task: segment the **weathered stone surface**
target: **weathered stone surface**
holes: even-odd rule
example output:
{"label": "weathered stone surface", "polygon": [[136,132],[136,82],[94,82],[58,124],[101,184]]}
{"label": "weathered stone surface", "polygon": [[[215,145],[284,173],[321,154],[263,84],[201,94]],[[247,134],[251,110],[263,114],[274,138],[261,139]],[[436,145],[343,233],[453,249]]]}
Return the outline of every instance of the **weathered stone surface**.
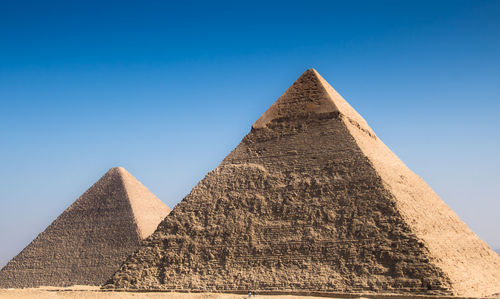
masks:
{"label": "weathered stone surface", "polygon": [[16,288],[46,286],[101,285],[118,269],[128,255],[138,249],[141,241],[152,233],[159,223],[171,210],[123,168],[112,168],[67,209],[44,231],[5,266],[0,272],[0,288]]}
{"label": "weathered stone surface", "polygon": [[259,119],[235,150],[226,157],[219,167],[209,173],[172,212],[138,251],[128,258],[106,287],[121,288],[204,290],[279,290],[351,292],[363,291],[426,294],[483,296],[500,292],[500,258],[463,223],[418,176],[413,173],[380,141],[366,122],[315,70],[307,70]]}

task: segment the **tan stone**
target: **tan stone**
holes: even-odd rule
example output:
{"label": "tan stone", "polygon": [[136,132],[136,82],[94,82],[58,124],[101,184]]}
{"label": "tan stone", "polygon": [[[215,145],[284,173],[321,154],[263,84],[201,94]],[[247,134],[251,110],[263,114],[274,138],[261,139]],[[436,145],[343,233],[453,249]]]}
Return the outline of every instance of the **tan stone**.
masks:
{"label": "tan stone", "polygon": [[122,167],[111,169],[68,208],[46,229],[3,268],[0,272],[0,287],[18,288],[42,286],[100,285],[116,271],[124,260],[139,247],[141,241],[151,234],[159,223],[171,210]]}
{"label": "tan stone", "polygon": [[172,212],[138,251],[128,258],[106,287],[138,289],[220,290],[360,292],[444,295],[482,296],[500,292],[500,257],[475,235],[427,185],[424,181],[406,167],[380,140],[360,115],[314,70],[308,70],[255,122],[251,131],[215,170],[211,171]]}

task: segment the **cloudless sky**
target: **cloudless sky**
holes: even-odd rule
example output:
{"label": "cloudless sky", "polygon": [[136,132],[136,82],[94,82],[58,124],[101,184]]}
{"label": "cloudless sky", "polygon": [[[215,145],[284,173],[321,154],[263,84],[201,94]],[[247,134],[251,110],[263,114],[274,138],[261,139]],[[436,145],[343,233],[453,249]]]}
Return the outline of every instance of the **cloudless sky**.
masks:
{"label": "cloudless sky", "polygon": [[0,267],[14,256],[112,166],[123,166],[169,206],[174,207],[207,172],[216,167],[249,131],[251,125],[307,68],[314,67],[365,118],[380,138],[414,171],[421,176],[468,225],[494,249],[500,246],[500,1],[191,1],[0,1]]}

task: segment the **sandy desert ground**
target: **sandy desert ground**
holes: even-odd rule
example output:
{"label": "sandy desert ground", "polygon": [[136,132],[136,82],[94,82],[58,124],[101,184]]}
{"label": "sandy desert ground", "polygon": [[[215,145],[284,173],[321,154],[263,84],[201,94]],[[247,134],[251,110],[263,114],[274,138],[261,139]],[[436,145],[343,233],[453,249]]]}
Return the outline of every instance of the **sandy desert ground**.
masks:
{"label": "sandy desert ground", "polygon": [[[157,298],[180,299],[240,299],[249,298],[248,295],[208,293],[186,293],[164,292],[149,292],[145,293],[135,292],[112,292],[100,291],[98,287],[83,287],[81,288],[70,288],[62,289],[46,288],[24,289],[0,289],[0,298],[35,298],[39,299],[58,298],[76,298],[80,299],[93,298]],[[277,295],[274,296],[266,295],[251,296],[256,299],[299,299],[304,298],[313,299],[322,297],[308,297],[285,295],[281,296]],[[354,297],[358,299],[363,297]]]}
{"label": "sandy desert ground", "polygon": [[[38,299],[61,298],[75,298],[79,299],[96,298],[98,299],[103,298],[156,298],[181,299],[248,299],[248,294],[209,293],[189,293],[167,292],[124,292],[102,291],[98,287],[84,286],[75,286],[68,288],[57,288],[47,287],[27,289],[0,289],[0,299],[9,298],[34,298]],[[346,298],[401,299],[415,298],[424,299],[432,298],[435,299],[445,299],[452,298],[457,299],[466,297],[427,296],[423,295],[416,296],[368,294],[362,295],[348,294],[328,295],[324,294],[319,296],[279,295],[263,295],[255,294],[250,299],[309,299],[332,298]],[[499,296],[492,296],[491,298],[500,298]]]}

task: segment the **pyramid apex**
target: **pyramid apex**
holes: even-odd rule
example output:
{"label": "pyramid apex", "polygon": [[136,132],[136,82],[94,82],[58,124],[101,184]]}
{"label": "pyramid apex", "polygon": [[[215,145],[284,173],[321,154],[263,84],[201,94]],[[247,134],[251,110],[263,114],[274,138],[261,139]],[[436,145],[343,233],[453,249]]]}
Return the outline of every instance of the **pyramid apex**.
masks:
{"label": "pyramid apex", "polygon": [[95,185],[103,186],[111,181],[118,182],[120,183],[116,183],[117,188],[121,188],[125,193],[125,197],[117,199],[126,199],[130,206],[139,233],[141,238],[144,239],[154,232],[158,224],[171,210],[133,175],[123,167],[119,166],[116,166],[109,169],[106,173]]}
{"label": "pyramid apex", "polygon": [[305,71],[285,92],[252,126],[254,129],[264,128],[270,123],[275,120],[282,120],[304,118],[312,114],[317,114],[333,112],[337,110],[334,104],[330,99],[326,91],[322,86],[319,74],[312,68]]}
{"label": "pyramid apex", "polygon": [[113,167],[108,170],[108,172],[117,171],[123,171],[128,172],[125,168],[120,166],[115,166],[117,167]]}
{"label": "pyramid apex", "polygon": [[311,80],[319,80],[320,76],[322,78],[319,73],[315,68],[309,68],[301,74],[301,75],[297,80],[297,82],[300,78],[304,77]]}
{"label": "pyramid apex", "polygon": [[365,120],[344,100],[340,94],[336,92],[330,84],[313,68],[308,68],[285,92],[252,126],[255,129],[265,128],[269,124],[274,121],[282,121],[299,119],[336,114],[339,114],[357,123],[361,127],[368,132],[372,132]]}
{"label": "pyramid apex", "polygon": [[105,176],[118,176],[124,179],[131,176],[130,172],[125,169],[126,168],[119,166],[118,166],[110,168],[106,173]]}

